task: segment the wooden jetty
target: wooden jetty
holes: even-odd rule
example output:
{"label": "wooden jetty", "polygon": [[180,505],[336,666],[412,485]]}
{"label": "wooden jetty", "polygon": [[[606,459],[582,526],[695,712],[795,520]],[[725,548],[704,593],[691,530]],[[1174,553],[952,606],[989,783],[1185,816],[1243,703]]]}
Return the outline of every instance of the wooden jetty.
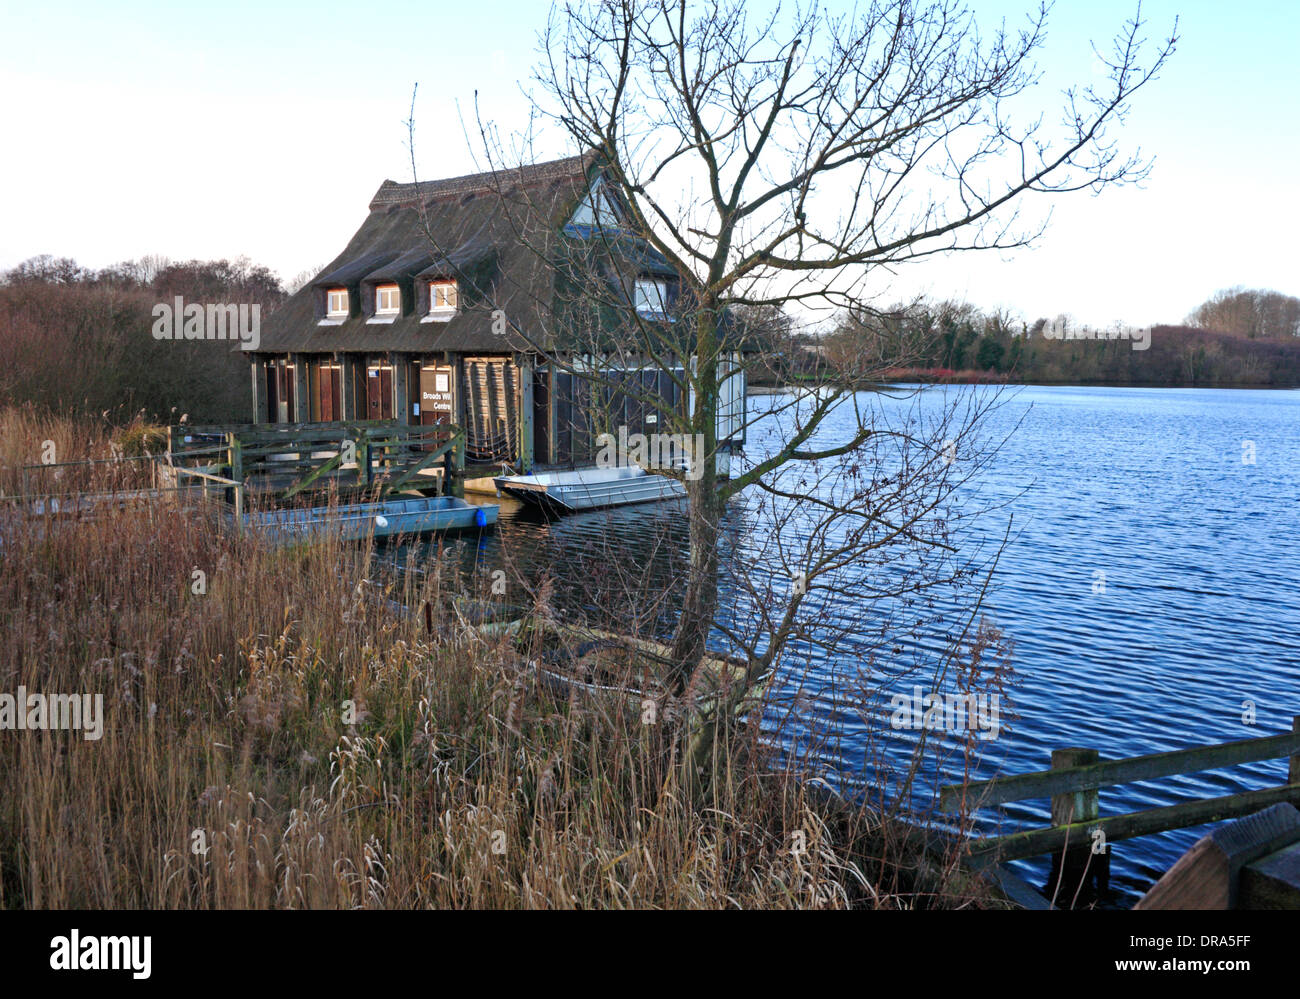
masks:
{"label": "wooden jetty", "polygon": [[[347,540],[368,536],[416,535],[433,531],[487,527],[496,522],[499,508],[494,505],[471,505],[463,500],[465,434],[452,425],[409,426],[386,420],[300,424],[169,427],[167,451],[160,454],[23,466],[22,494],[9,498],[23,514],[59,520],[92,518],[133,505],[218,498],[229,504],[232,525],[263,527],[276,534],[300,537],[333,531]],[[332,502],[301,505],[304,499],[325,494]],[[59,493],[47,488],[55,483],[65,488]]]}
{"label": "wooden jetty", "polygon": [[[1279,804],[1300,805],[1300,718],[1296,716],[1290,733],[1116,760],[1101,760],[1096,749],[1072,748],[1053,751],[1049,770],[941,788],[940,808],[949,812],[964,804],[975,810],[1013,801],[1049,797],[1052,803],[1052,826],[972,841],[968,847],[967,865],[977,870],[1007,861],[1049,854],[1053,855],[1052,883],[1058,886],[1057,898],[1089,900],[1106,890],[1113,842],[1170,830],[1253,816]],[[1191,773],[1289,756],[1288,778],[1283,785],[1105,817],[1100,816],[1100,788]],[[1300,907],[1300,829],[1296,827],[1295,839],[1290,843],[1264,835],[1262,842],[1273,850],[1256,855],[1258,836],[1246,837],[1252,845],[1233,854],[1237,866],[1220,864],[1234,879],[1242,869],[1250,868],[1249,881],[1260,886],[1243,894],[1222,885],[1219,894],[1175,895],[1162,890],[1145,908],[1155,908],[1161,898],[1192,898],[1210,908],[1227,899],[1239,907],[1249,907],[1265,898],[1289,899],[1289,907]],[[1280,821],[1279,812],[1271,820],[1257,819],[1254,825]],[[1286,838],[1292,826],[1283,826],[1276,835]]]}

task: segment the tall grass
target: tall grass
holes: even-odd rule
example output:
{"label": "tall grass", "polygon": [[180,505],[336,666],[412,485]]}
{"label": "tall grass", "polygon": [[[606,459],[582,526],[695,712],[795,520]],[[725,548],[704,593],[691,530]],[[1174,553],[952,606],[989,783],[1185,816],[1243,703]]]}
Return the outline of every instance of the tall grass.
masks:
{"label": "tall grass", "polygon": [[[871,813],[825,797],[773,764],[751,728],[724,744],[703,784],[684,779],[670,731],[540,689],[508,646],[456,625],[447,609],[458,585],[451,567],[378,584],[365,545],[273,546],[257,536],[223,530],[215,508],[157,503],[83,519],[24,518],[11,507],[0,522],[0,692],[103,693],[103,738],[89,741],[76,732],[0,731],[0,906],[65,908],[394,907],[811,907],[955,905],[981,901],[983,892],[944,858],[924,859]],[[7,467],[30,454],[33,440],[60,439],[72,454],[102,451],[103,433],[12,411],[0,419],[0,451]],[[397,611],[429,605],[431,617]]]}

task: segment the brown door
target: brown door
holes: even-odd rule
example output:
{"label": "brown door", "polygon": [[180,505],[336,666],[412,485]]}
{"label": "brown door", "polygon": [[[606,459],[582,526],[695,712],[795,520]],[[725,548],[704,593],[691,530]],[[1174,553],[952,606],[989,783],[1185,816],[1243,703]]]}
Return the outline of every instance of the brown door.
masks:
{"label": "brown door", "polygon": [[316,407],[319,421],[328,422],[341,420],[341,376],[339,366],[334,364],[322,364],[318,370]]}
{"label": "brown door", "polygon": [[384,420],[393,418],[393,371],[390,366],[367,369],[368,420]]}

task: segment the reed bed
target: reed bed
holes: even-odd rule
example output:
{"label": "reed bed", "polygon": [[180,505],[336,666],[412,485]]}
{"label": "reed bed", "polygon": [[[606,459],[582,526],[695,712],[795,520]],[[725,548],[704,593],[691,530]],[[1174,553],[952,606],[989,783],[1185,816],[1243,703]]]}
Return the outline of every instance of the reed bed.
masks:
{"label": "reed bed", "polygon": [[[379,584],[365,545],[278,546],[222,528],[217,507],[159,502],[81,519],[25,518],[9,505],[0,518],[0,691],[103,694],[102,737],[67,731],[0,731],[0,908],[662,908],[881,907],[994,904],[948,860],[921,856],[869,813],[818,794],[789,769],[776,772],[752,725],[724,743],[704,780],[684,780],[671,728],[600,711],[540,688],[505,645],[455,624],[449,601],[464,588],[449,564]],[[111,432],[12,410],[0,417],[0,452],[8,470],[53,438],[69,457],[103,452]]]}

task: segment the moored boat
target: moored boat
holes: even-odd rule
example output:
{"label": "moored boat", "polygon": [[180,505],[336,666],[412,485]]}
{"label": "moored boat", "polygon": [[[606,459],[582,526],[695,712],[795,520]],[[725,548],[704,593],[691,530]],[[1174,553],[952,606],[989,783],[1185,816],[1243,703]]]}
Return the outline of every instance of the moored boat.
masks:
{"label": "moored boat", "polygon": [[332,534],[350,542],[371,537],[413,536],[438,531],[480,529],[496,524],[499,511],[498,505],[473,505],[458,497],[440,496],[389,500],[344,505],[270,510],[246,513],[243,519],[245,526],[264,530],[276,537],[297,538]]}
{"label": "moored boat", "polygon": [[623,466],[612,468],[594,468],[513,476],[496,477],[493,481],[499,491],[523,502],[557,513],[569,513],[584,510],[679,498],[685,496],[685,488],[679,480],[665,476],[652,474],[637,466]]}

